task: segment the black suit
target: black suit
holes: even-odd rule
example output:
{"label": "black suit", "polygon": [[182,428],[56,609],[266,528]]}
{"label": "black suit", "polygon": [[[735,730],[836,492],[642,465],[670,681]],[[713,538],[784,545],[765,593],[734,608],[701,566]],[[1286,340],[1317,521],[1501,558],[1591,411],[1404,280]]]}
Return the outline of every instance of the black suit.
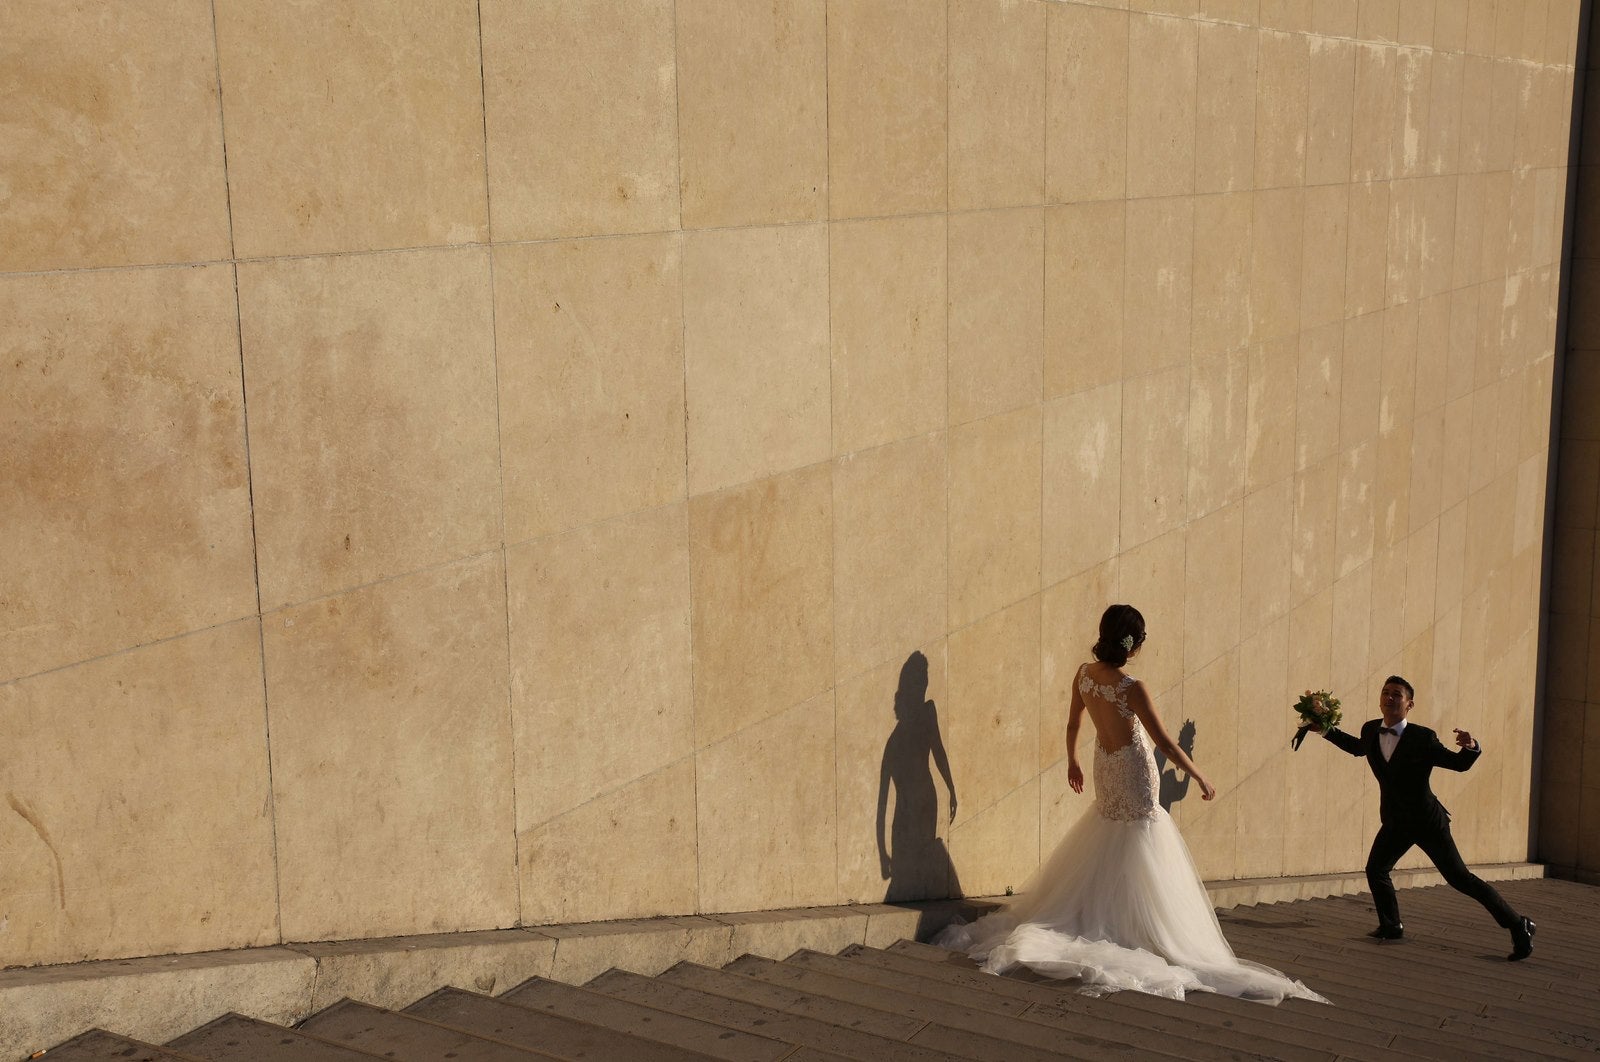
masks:
{"label": "black suit", "polygon": [[1450,833],[1450,815],[1431,790],[1429,779],[1435,766],[1464,773],[1482,753],[1479,748],[1447,750],[1433,730],[1408,721],[1389,760],[1385,761],[1380,743],[1382,720],[1374,719],[1363,724],[1359,738],[1333,728],[1323,736],[1350,755],[1365,756],[1380,786],[1380,828],[1369,854],[1365,871],[1382,927],[1400,926],[1398,903],[1390,874],[1397,862],[1414,844],[1422,848],[1449,884],[1482,904],[1501,926],[1510,928],[1520,918],[1493,888],[1468,870]]}

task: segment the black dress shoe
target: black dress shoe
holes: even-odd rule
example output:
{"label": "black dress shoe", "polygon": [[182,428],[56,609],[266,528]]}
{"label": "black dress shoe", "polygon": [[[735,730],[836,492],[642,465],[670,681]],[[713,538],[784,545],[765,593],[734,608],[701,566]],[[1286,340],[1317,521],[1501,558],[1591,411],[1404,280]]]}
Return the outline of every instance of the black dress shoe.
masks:
{"label": "black dress shoe", "polygon": [[1399,940],[1403,938],[1403,925],[1379,925],[1376,929],[1370,932],[1367,936],[1380,940]]}
{"label": "black dress shoe", "polygon": [[1532,951],[1532,938],[1536,930],[1536,924],[1530,919],[1524,916],[1519,916],[1518,920],[1510,929],[1513,945],[1513,951],[1508,957],[1508,961],[1518,961],[1528,958]]}

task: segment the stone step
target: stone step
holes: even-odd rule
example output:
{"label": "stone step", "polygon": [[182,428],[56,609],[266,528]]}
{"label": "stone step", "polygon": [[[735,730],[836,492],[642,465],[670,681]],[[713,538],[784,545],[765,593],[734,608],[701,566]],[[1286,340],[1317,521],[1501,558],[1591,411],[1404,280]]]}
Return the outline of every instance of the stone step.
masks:
{"label": "stone step", "polygon": [[672,1044],[729,1062],[774,1062],[792,1053],[794,1044],[735,1029],[536,976],[498,997],[500,1001],[598,1024],[650,1040]]}
{"label": "stone step", "polygon": [[[1109,1012],[1094,1013],[1076,1003],[1081,997],[1068,1001],[1057,991],[980,972],[940,966],[853,944],[836,957],[800,951],[785,961],[951,1003],[965,1000],[977,1007],[999,1009],[1012,1017],[1108,1043],[1124,1045],[1142,1054],[1191,1059],[1226,1059],[1271,1057],[1270,1044],[1258,1049],[1245,1049],[1199,1038],[1192,1021],[1156,1018],[1143,1025],[1130,1025]],[[1332,1060],[1334,1054],[1322,1052],[1313,1057]],[[1231,1033],[1222,1039],[1237,1039]]]}
{"label": "stone step", "polygon": [[[1101,1000],[1088,1000],[1078,996],[1076,982],[1049,979],[1023,968],[1006,974],[1009,978],[1035,983],[1058,992],[1063,1006],[1071,1009],[1075,998],[1089,1011],[1112,1006],[1141,1013],[1160,1016],[1235,1031],[1270,1042],[1294,1046],[1310,1042],[1349,1058],[1400,1060],[1400,1056],[1386,1048],[1394,1033],[1364,1015],[1331,1015],[1325,1006],[1292,999],[1275,1007],[1208,993],[1190,993],[1183,1002],[1127,991]],[[902,940],[884,950],[929,962],[977,970],[978,964],[964,955],[925,944]]]}
{"label": "stone step", "polygon": [[182,1054],[210,1062],[360,1062],[379,1056],[354,1048],[329,1043],[315,1036],[236,1014],[226,1014],[169,1042],[168,1047]]}
{"label": "stone step", "polygon": [[[1438,1032],[1438,1018],[1412,1016],[1412,1021],[1428,1023],[1426,1027],[1419,1025],[1413,1030],[1388,1020],[1388,1041],[1381,1046],[1341,1044],[1341,1052],[1355,1058],[1381,1050],[1412,1056],[1457,1060],[1489,1059],[1498,1056],[1482,1051],[1476,1041],[1452,1032]],[[1247,1022],[1251,1034],[1262,1029],[1250,1015],[1251,1011],[1283,1011],[1290,1007],[1296,1012],[1328,1017],[1325,1005],[1290,999],[1276,1008],[1192,992],[1180,1006],[1232,1006],[1238,1009],[1241,1022]],[[1120,993],[1104,998],[1108,1001],[1125,1001],[1131,1007],[1143,1008],[1159,1004],[1158,998],[1132,993]],[[1062,1011],[1076,1011],[1087,1003],[1102,1002],[1086,1000],[1074,993],[1064,993],[1056,1002]],[[1373,1028],[1375,1022],[1358,1008],[1338,1008],[1338,1014],[1352,1014],[1354,1026]],[[1144,1015],[1122,1014],[1116,1018],[1131,1027],[1143,1027],[1147,1021]],[[1047,1015],[1043,1008],[1049,997],[1031,996],[1041,1001],[1041,1008],[1027,1013],[1029,1020],[1042,1020]],[[996,978],[979,973],[974,976],[989,978],[1006,986],[1028,984],[1012,977]],[[1185,1015],[1176,1014],[1167,1020],[1186,1021]],[[1311,1037],[1297,1037],[1294,1042],[1306,1042]],[[1314,985],[1323,992],[1323,984]],[[1010,987],[999,991],[1017,991]],[[969,963],[963,956],[954,956]],[[1059,1020],[1068,1020],[1064,1014]]]}
{"label": "stone step", "polygon": [[91,1029],[47,1051],[49,1062],[193,1062],[193,1056],[184,1055],[172,1050],[97,1029]]}
{"label": "stone step", "polygon": [[[1451,891],[1424,907],[1413,901],[1404,911],[1407,943],[1425,945],[1431,963],[1456,965],[1462,956],[1503,960],[1512,947],[1509,931],[1495,925],[1479,905]],[[1522,963],[1512,969],[1495,971],[1502,979],[1513,978],[1575,995],[1593,991],[1592,965],[1600,956],[1600,939],[1592,950],[1581,940],[1586,931],[1579,928],[1576,941],[1571,924],[1557,917],[1539,921],[1539,930],[1534,939],[1538,963]],[[1341,933],[1352,941],[1361,941],[1377,922],[1375,916],[1365,915],[1351,905],[1338,902],[1319,912],[1319,931],[1331,942],[1339,942]]]}
{"label": "stone step", "polygon": [[435,992],[405,1008],[402,1012],[487,1039],[529,1048],[560,1059],[624,1058],[641,1062],[682,1062],[706,1057],[700,1053],[642,1038],[603,1026],[509,1004],[490,997],[448,987]]}
{"label": "stone step", "polygon": [[659,978],[706,992],[827,1022],[846,1028],[895,1040],[907,1040],[925,1025],[925,1021],[873,1009],[854,1002],[820,997],[731,972],[685,962],[678,964],[661,974]]}
{"label": "stone step", "polygon": [[960,1057],[914,1043],[922,1028],[906,1041],[897,1041],[812,1018],[701,991],[679,983],[613,970],[594,979],[586,986],[619,998],[691,1015],[721,1024],[865,1062],[946,1059]]}
{"label": "stone step", "polygon": [[1087,1061],[1106,1057],[1113,1052],[1063,1042],[1058,1034],[971,1006],[936,1000],[769,959],[747,955],[725,967],[726,971],[825,999],[858,1004],[911,1019],[948,1026],[970,1037],[980,1037],[988,1045],[983,1049],[997,1059],[1072,1058]]}
{"label": "stone step", "polygon": [[345,999],[327,1008],[303,1022],[298,1028],[331,1042],[353,1047],[402,1062],[442,1062],[453,1059],[470,1059],[474,1062],[536,1062],[559,1057],[529,1048],[498,1042],[409,1015]]}
{"label": "stone step", "polygon": [[[1407,984],[1403,1003],[1390,1003],[1373,991],[1373,985],[1394,984],[1393,978],[1415,978],[1398,959],[1370,961],[1363,966],[1337,965],[1324,958],[1318,977],[1317,989],[1341,1007],[1364,1008],[1403,1029],[1420,1030],[1441,1043],[1468,1052],[1489,1050],[1491,1044],[1499,1044],[1514,1057],[1533,1057],[1526,1045],[1541,1044],[1550,1039],[1548,1032],[1521,1019],[1490,1020],[1481,1013],[1482,1003],[1451,997],[1446,989],[1423,990],[1413,981]],[[1272,964],[1290,957],[1287,951],[1281,955],[1259,948],[1250,955]],[[1390,953],[1404,949],[1395,945],[1374,946],[1374,951]],[[1562,1051],[1558,1044],[1550,1050]]]}

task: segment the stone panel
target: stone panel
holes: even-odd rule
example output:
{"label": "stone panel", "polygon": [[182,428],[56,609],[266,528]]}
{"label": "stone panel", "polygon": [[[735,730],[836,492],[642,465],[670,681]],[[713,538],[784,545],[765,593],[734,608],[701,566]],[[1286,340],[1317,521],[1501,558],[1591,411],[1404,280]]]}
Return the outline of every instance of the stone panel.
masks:
{"label": "stone panel", "polygon": [[1292,593],[1296,603],[1314,595],[1331,586],[1335,575],[1335,526],[1339,511],[1339,459],[1330,455],[1296,474],[1293,535],[1294,541],[1291,553]]}
{"label": "stone panel", "polygon": [[1303,201],[1304,215],[1302,238],[1301,299],[1300,307],[1301,327],[1308,330],[1342,320],[1345,315],[1348,266],[1349,212],[1349,186],[1341,184],[1306,188]]}
{"label": "stone panel", "polygon": [[1187,466],[1189,374],[1183,367],[1129,380],[1122,388],[1122,447],[1120,457],[1121,542],[1125,549],[1182,526],[1187,518]]}
{"label": "stone panel", "polygon": [[683,224],[691,228],[824,220],[827,204],[826,0],[788,0],[765,6],[734,0],[684,0],[676,5],[680,182]]}
{"label": "stone panel", "polygon": [[[1327,795],[1338,777],[1334,772],[1366,770],[1364,763],[1331,755],[1334,751],[1314,745],[1302,748],[1286,775],[1285,798],[1284,872],[1291,874],[1322,873],[1328,869],[1327,834],[1330,818]],[[1331,647],[1332,591],[1330,587],[1296,607],[1290,617],[1288,676],[1314,690],[1331,686]]]}
{"label": "stone panel", "polygon": [[1371,561],[1374,548],[1374,523],[1377,446],[1370,440],[1342,451],[1339,458],[1339,465],[1334,568],[1335,578],[1343,578]]}
{"label": "stone panel", "polygon": [[1271,485],[1247,495],[1244,501],[1243,550],[1249,561],[1244,567],[1241,585],[1241,637],[1247,640],[1266,624],[1287,612],[1290,601],[1293,504],[1293,481],[1286,476]]}
{"label": "stone panel", "polygon": [[756,724],[697,753],[695,788],[697,819],[700,910],[733,911],[821,905],[833,901],[837,893],[837,823],[834,786],[835,742],[835,696],[832,690]]}
{"label": "stone panel", "polygon": [[949,440],[949,627],[961,628],[1000,608],[1037,593],[1040,583],[1042,418],[1040,407],[1031,407],[953,428]]}
{"label": "stone panel", "polygon": [[1252,346],[1249,352],[1249,384],[1245,452],[1247,491],[1254,491],[1288,476],[1293,472],[1295,453],[1295,399],[1297,387],[1298,344],[1293,341],[1280,340]]}
{"label": "stone panel", "polygon": [[1295,468],[1299,471],[1338,452],[1340,440],[1340,414],[1344,329],[1338,321],[1300,333],[1297,381]]}
{"label": "stone panel", "polygon": [[835,673],[840,680],[891,660],[944,631],[947,613],[946,438],[940,432],[844,457],[836,462],[833,474],[833,505]]}
{"label": "stone panel", "polygon": [[1434,51],[1429,91],[1428,126],[1423,148],[1424,171],[1435,175],[1454,175],[1459,168],[1461,147],[1463,85],[1467,59],[1463,55]]}
{"label": "stone panel", "polygon": [[675,236],[649,236],[505,246],[494,250],[495,324],[506,541],[514,542],[681,499],[685,496],[684,371],[680,247]]}
{"label": "stone panel", "polygon": [[1233,351],[1247,344],[1252,328],[1251,283],[1253,236],[1253,194],[1245,192],[1194,198],[1191,340],[1193,354],[1201,356]]}
{"label": "stone panel", "polygon": [[1046,179],[1047,201],[1055,203],[1124,198],[1127,191],[1128,79],[1129,13],[1075,4],[1051,4],[1048,9]]}
{"label": "stone panel", "polygon": [[522,240],[675,229],[679,224],[678,113],[673,0],[646,0],[621,7],[599,0],[561,0],[533,5],[507,0],[489,0],[479,6],[483,49],[482,89],[489,159],[488,176],[495,240]]}
{"label": "stone panel", "polygon": [[822,464],[724,493],[690,500],[690,551],[696,747],[702,748],[830,689],[833,677],[833,573],[831,468]]}
{"label": "stone panel", "polygon": [[1041,854],[1038,847],[1040,812],[1040,781],[1033,778],[995,804],[968,818],[964,817],[952,828],[950,846],[955,865],[962,878],[962,888],[972,895],[998,895],[1010,890],[1021,891],[1037,869]]}
{"label": "stone panel", "polygon": [[1045,148],[1046,22],[1048,5],[1037,0],[952,0],[948,8],[949,62],[949,207],[953,210],[1043,203],[1044,194]]}
{"label": "stone panel", "polygon": [[1183,683],[1181,712],[1163,713],[1163,724],[1174,740],[1185,746],[1196,765],[1218,791],[1212,801],[1204,801],[1197,785],[1170,762],[1164,763],[1161,780],[1163,798],[1178,819],[1201,878],[1208,881],[1236,876],[1238,834],[1241,822],[1255,818],[1256,804],[1238,785],[1238,734],[1245,726],[1239,718],[1240,672],[1239,651],[1235,648],[1216,659]]}
{"label": "stone panel", "polygon": [[697,900],[695,761],[687,756],[659,770],[606,791],[559,816],[540,823],[519,823],[517,836],[523,924],[579,923],[695,910]]}
{"label": "stone panel", "polygon": [[828,150],[830,211],[835,218],[943,211],[947,205],[947,48],[945,0],[828,0]]}
{"label": "stone panel", "polygon": [[1124,355],[1124,279],[1126,256],[1126,203],[1117,201],[1048,208],[1046,212],[1044,393],[1049,399],[1122,380]]}
{"label": "stone panel", "polygon": [[1307,140],[1307,123],[1310,64],[1308,38],[1303,35],[1263,29],[1258,32],[1255,186],[1259,188],[1279,188],[1304,184]]}
{"label": "stone panel", "polygon": [[934,430],[945,423],[947,411],[948,327],[947,218],[936,215],[834,224],[830,229],[829,280],[833,453],[844,454]]}
{"label": "stone panel", "polygon": [[283,939],[297,941],[493,928],[511,925],[518,918],[512,770],[513,749],[506,676],[505,578],[497,552],[268,615],[263,624]]}
{"label": "stone panel", "polygon": [[266,945],[278,940],[272,807],[263,716],[258,622],[250,619],[0,686],[0,743],[29,754],[7,758],[6,813],[0,820],[0,890],[7,898],[0,939],[7,964],[28,965]]}
{"label": "stone panel", "polygon": [[1309,43],[1309,56],[1305,178],[1307,185],[1342,184],[1349,182],[1354,121],[1355,59],[1356,45],[1349,41],[1314,36]]}
{"label": "stone panel", "polygon": [[[1078,667],[1092,658],[1091,648],[1098,639],[1098,624],[1105,608],[1119,600],[1118,563],[1112,559],[1047,588],[1041,595],[1041,696],[1040,763],[1043,770],[1065,761],[1064,733]],[[1045,816],[1050,817],[1052,787],[1058,783],[1046,783]],[[1059,780],[1060,787],[1065,788],[1065,778]]]}
{"label": "stone panel", "polygon": [[417,8],[367,5],[355,0],[310,3],[236,0],[215,6],[216,44],[226,130],[229,198],[236,253],[242,257],[334,252],[481,242],[488,237],[478,8],[467,0],[450,0]]}
{"label": "stone panel", "polygon": [[[1193,522],[1188,529],[1185,568],[1184,674],[1193,676],[1236,648],[1240,641],[1240,608],[1244,561],[1243,546],[1243,504],[1237,502]],[[1220,704],[1211,706],[1214,728],[1219,733],[1238,724],[1236,720],[1223,716]],[[1232,763],[1233,750],[1227,749],[1226,758]],[[1213,778],[1214,783],[1223,784],[1224,778]],[[1225,780],[1232,782],[1231,767]]]}
{"label": "stone panel", "polygon": [[492,302],[488,252],[475,249],[269,261],[239,266],[239,285],[250,429],[250,454],[262,606],[267,611],[488,549],[500,536]]}
{"label": "stone panel", "polygon": [[1255,160],[1256,82],[1257,34],[1251,26],[1201,22],[1198,27],[1196,124],[1207,133],[1194,139],[1195,192],[1202,193],[1241,191],[1253,186]]}
{"label": "stone panel", "polygon": [[1193,197],[1179,196],[1159,199],[1129,200],[1126,209],[1126,266],[1124,295],[1123,372],[1130,377],[1187,363],[1192,328],[1195,210]]}
{"label": "stone panel", "polygon": [[1251,298],[1252,339],[1258,342],[1292,336],[1301,326],[1303,236],[1305,221],[1304,194],[1299,188],[1256,191],[1253,206]]}
{"label": "stone panel", "polygon": [[[983,814],[1038,774],[1040,758],[1040,601],[1035,595],[953,633],[948,640],[948,699],[940,718],[960,800],[954,831]],[[963,888],[971,892],[975,885],[964,881]]]}
{"label": "stone panel", "polygon": [[824,460],[829,454],[828,251],[825,225],[698,232],[686,236],[683,267],[688,479],[691,495],[717,490]]}
{"label": "stone panel", "polygon": [[1395,145],[1395,128],[1400,121],[1397,49],[1378,43],[1361,43],[1356,49],[1355,112],[1364,119],[1355,126],[1352,144],[1352,179],[1359,181],[1387,180],[1397,175],[1397,161],[1392,155]]}
{"label": "stone panel", "polygon": [[218,104],[212,10],[206,0],[180,0],[153,8],[143,5],[65,7],[50,0],[15,0],[0,11],[0,69],[6,70],[8,112],[3,124],[6,152],[0,168],[5,207],[0,213],[0,272],[215,260],[230,255],[229,218]]}
{"label": "stone panel", "polygon": [[0,552],[0,682],[246,616],[256,610],[238,342],[230,272],[224,267],[61,274],[0,279],[0,346],[7,352],[0,376],[1,523],[7,545]]}
{"label": "stone panel", "polygon": [[1121,477],[1118,457],[1122,447],[1121,385],[1114,384],[1062,398],[1046,405],[1043,416],[1042,581],[1047,586],[1115,557],[1120,548]]}
{"label": "stone panel", "polygon": [[959,424],[1041,401],[1044,366],[1044,286],[1045,216],[1040,209],[1015,210],[953,215],[949,219],[949,423]]}
{"label": "stone panel", "polygon": [[1349,195],[1344,317],[1358,317],[1381,309],[1385,304],[1385,282],[1387,275],[1387,237],[1389,214],[1389,183],[1384,181],[1352,183]]}
{"label": "stone panel", "polygon": [[1185,567],[1186,533],[1179,529],[1124,552],[1118,561],[1120,597],[1140,610],[1146,621],[1148,638],[1131,667],[1146,684],[1153,696],[1160,697],[1180,683],[1183,676],[1186,604]]}
{"label": "stone panel", "polygon": [[[1241,642],[1238,665],[1239,685],[1236,786],[1239,801],[1254,809],[1249,816],[1240,816],[1235,840],[1236,876],[1279,875],[1283,864],[1286,828],[1284,804],[1288,772],[1300,765],[1285,758],[1282,736],[1287,728],[1287,706],[1292,703],[1288,665],[1289,619],[1280,615]],[[1325,751],[1315,746],[1299,750],[1308,757]]]}
{"label": "stone panel", "polygon": [[1248,398],[1249,350],[1243,347],[1227,354],[1195,360],[1190,372],[1187,441],[1188,464],[1186,506],[1191,519],[1242,499],[1245,486]]}
{"label": "stone panel", "polygon": [[1198,43],[1196,24],[1192,20],[1131,14],[1129,27],[1127,196],[1131,199],[1193,192],[1196,158],[1197,69]]}
{"label": "stone panel", "polygon": [[507,550],[511,709],[516,743],[516,791],[519,831],[526,832],[689,754],[693,747],[690,628],[688,516],[680,503],[532,541]]}

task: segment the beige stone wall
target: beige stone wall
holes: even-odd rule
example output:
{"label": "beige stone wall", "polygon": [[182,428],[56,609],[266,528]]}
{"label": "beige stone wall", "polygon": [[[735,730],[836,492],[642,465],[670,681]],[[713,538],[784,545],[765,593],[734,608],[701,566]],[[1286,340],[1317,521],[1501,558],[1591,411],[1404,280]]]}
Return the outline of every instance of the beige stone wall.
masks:
{"label": "beige stone wall", "polygon": [[885,896],[873,825],[901,663],[922,650],[960,800],[944,838],[968,894],[1017,886],[1088,802],[1067,790],[1061,740],[1070,679],[1108,600],[1137,602],[1152,624],[1138,667],[1174,730],[1187,718],[1222,797],[1175,807],[1207,878],[1313,873],[1360,866],[1377,808],[1365,767],[1319,746],[1288,754],[1292,694],[1331,684],[1359,717],[1390,670],[1418,683],[1420,722],[1475,730],[1490,752],[1470,775],[1440,780],[1469,860],[1526,855],[1543,502],[1577,0],[1172,0],[1103,5],[1036,0],[315,0],[7,0],[0,16],[0,696],[0,965],[657,914],[823,904]]}
{"label": "beige stone wall", "polygon": [[1549,596],[1547,685],[1539,785],[1540,811],[1537,856],[1560,873],[1600,883],[1600,586],[1595,583],[1597,532],[1600,521],[1600,313],[1600,203],[1597,161],[1600,157],[1600,94],[1593,66],[1600,54],[1595,41],[1596,24],[1591,18],[1583,93],[1581,136],[1570,268],[1558,446],[1559,462],[1553,509],[1551,592]]}

